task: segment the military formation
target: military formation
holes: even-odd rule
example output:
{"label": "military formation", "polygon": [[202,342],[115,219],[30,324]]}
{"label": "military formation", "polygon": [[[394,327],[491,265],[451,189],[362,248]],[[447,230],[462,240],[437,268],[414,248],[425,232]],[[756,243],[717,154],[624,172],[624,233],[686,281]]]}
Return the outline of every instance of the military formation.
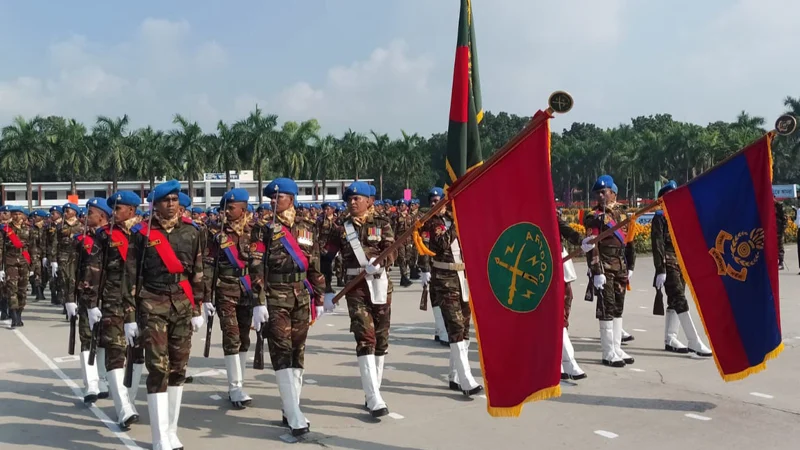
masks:
{"label": "military formation", "polygon": [[[70,203],[29,214],[20,207],[0,207],[1,312],[12,328],[23,327],[28,285],[39,302],[48,283],[51,301],[72,322],[78,342],[85,404],[111,397],[120,429],[128,429],[140,419],[136,396],[146,366],[146,396],[153,449],[180,449],[179,420],[193,333],[206,331],[206,358],[209,354],[214,320],[218,322],[231,408],[240,409],[254,406],[254,400],[244,389],[250,351],[256,351],[252,369],[263,370],[265,341],[281,400],[283,424],[298,438],[310,432],[311,424],[300,408],[309,327],[335,309],[335,287],[353,284],[343,297],[349,314],[366,410],[377,419],[391,411],[380,389],[389,346],[394,286],[389,274],[397,266],[401,289],[418,280],[429,294],[433,312],[434,340],[449,348],[448,388],[471,398],[484,390],[473,376],[468,357],[472,314],[466,272],[452,212],[448,206],[422,224],[419,200],[378,200],[374,186],[357,180],[344,189],[343,203],[299,204],[298,186],[291,178],[276,178],[259,194],[270,201],[254,206],[249,191],[237,188],[226,192],[214,208],[194,207],[176,179],[157,185],[145,201],[134,192],[120,190],[105,198],[90,198],[83,207]],[[592,189],[597,204],[583,219],[587,235],[580,234],[559,218],[563,257],[568,243],[585,251],[590,279],[586,299],[595,301],[603,364],[617,369],[636,362],[622,347],[633,338],[622,329],[625,297],[636,263],[630,223],[611,234],[607,231],[630,217],[616,198],[618,189],[610,175],[599,176]],[[685,283],[665,217],[658,211],[652,221],[651,246],[656,275],[652,286],[666,292],[664,351],[711,357],[690,316]],[[576,362],[568,331],[576,272],[571,261],[564,263],[565,295],[561,379],[581,380],[588,377]],[[428,192],[427,203],[432,206],[447,198],[444,189],[435,186]],[[419,233],[421,246],[407,239],[413,229]],[[662,188],[659,197],[678,186],[672,181]],[[678,339],[679,328],[687,337],[686,345]]]}

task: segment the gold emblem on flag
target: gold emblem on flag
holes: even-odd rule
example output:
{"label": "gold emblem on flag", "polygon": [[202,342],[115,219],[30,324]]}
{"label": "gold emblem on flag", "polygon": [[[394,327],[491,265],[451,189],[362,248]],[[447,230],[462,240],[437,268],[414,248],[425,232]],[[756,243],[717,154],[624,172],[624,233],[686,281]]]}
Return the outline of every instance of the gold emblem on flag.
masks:
{"label": "gold emblem on flag", "polygon": [[[764,247],[764,228],[756,228],[749,232],[745,231],[739,232],[735,236],[723,230],[719,232],[715,242],[715,247],[708,251],[714,260],[717,267],[718,275],[723,276],[728,276],[738,281],[744,282],[747,278],[748,268],[754,266],[759,260]],[[730,241],[730,246],[725,245]]]}

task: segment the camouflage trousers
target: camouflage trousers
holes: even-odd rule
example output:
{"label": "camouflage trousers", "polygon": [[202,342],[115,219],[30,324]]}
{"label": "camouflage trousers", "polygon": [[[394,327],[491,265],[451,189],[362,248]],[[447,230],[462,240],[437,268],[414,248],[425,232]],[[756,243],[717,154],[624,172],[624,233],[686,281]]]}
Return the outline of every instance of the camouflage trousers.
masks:
{"label": "camouflage trousers", "polygon": [[785,252],[784,245],[784,234],[782,233],[778,233],[777,240],[778,245],[778,249],[779,263],[783,263],[784,261]]}
{"label": "camouflage trousers", "polygon": [[253,306],[245,304],[240,304],[240,295],[230,295],[232,292],[223,293],[219,288],[215,296],[217,313],[219,317],[220,326],[222,334],[222,345],[225,356],[236,355],[241,352],[248,352],[250,345],[250,332],[253,315]]}
{"label": "camouflage trousers", "polygon": [[437,279],[431,281],[431,292],[435,292],[435,296],[441,309],[443,319],[450,343],[454,344],[469,338],[469,331],[471,316],[471,311],[469,302],[464,302],[462,298],[461,290],[457,280],[454,285],[451,279]]}
{"label": "camouflage trousers", "polygon": [[664,285],[665,292],[667,296],[667,309],[673,309],[678,315],[689,310],[688,302],[685,295],[685,283],[677,258],[674,253],[667,253],[666,258],[666,279]]}
{"label": "camouflage trousers", "polygon": [[621,318],[623,313],[625,296],[628,282],[627,267],[625,260],[621,253],[612,255],[604,254],[601,248],[601,262],[606,281],[598,300],[596,308],[596,318],[600,320],[607,321],[616,318]]}
{"label": "camouflage trousers", "polygon": [[414,245],[406,244],[398,247],[398,255],[396,260],[402,277],[407,278],[409,277],[410,261],[411,254],[413,246]]}
{"label": "camouflage trousers", "polygon": [[567,282],[569,283],[565,283],[564,311],[564,328],[569,328],[569,318],[571,310],[572,303],[573,297],[571,282]]}
{"label": "camouflage trousers", "polygon": [[75,293],[76,269],[76,262],[73,260],[64,260],[62,261],[58,261],[58,269],[56,283],[61,304],[68,302],[74,301]]}
{"label": "camouflage trousers", "polygon": [[88,319],[88,309],[83,305],[78,304],[78,316],[77,333],[79,338],[81,351],[88,351],[90,350],[92,334]]}
{"label": "camouflage trousers", "polygon": [[99,346],[106,349],[106,357],[105,364],[108,371],[124,368],[126,356],[127,343],[125,338],[124,329],[124,316],[121,305],[109,305],[108,307],[104,304],[102,310],[103,316],[101,322],[101,329]]}
{"label": "camouflage trousers", "polygon": [[320,265],[321,271],[324,276],[325,280],[325,293],[331,293],[333,292],[331,283],[333,275],[333,261],[327,257],[321,257],[320,260]]}
{"label": "camouflage trousers", "polygon": [[143,339],[145,354],[145,363],[148,373],[146,384],[148,394],[166,392],[168,386],[180,386],[184,384],[191,347],[192,327],[191,323],[192,313],[192,305],[183,293],[156,293],[144,290],[141,294],[140,305],[140,314],[144,324]]}
{"label": "camouflage trousers", "polygon": [[341,252],[339,252],[334,259],[333,263],[333,267],[334,273],[337,278],[338,279],[343,278],[344,273],[343,268],[343,262],[341,254]]}
{"label": "camouflage trousers", "polygon": [[382,356],[388,353],[391,312],[391,292],[387,296],[387,303],[382,305],[373,305],[366,284],[362,282],[362,287],[351,290],[346,297],[349,315],[351,322],[350,330],[355,336],[357,357],[373,354],[377,356]]}
{"label": "camouflage trousers", "polygon": [[8,306],[9,310],[16,310],[23,311],[26,305],[27,295],[28,277],[29,269],[27,264],[8,264],[5,269],[6,273],[6,279],[3,285],[3,295],[8,301]]}
{"label": "camouflage trousers", "polygon": [[[42,262],[41,258],[37,255],[38,256],[32,256],[31,266],[29,270],[34,273],[33,278],[34,283],[42,283]],[[34,295],[36,294],[34,291]]]}
{"label": "camouflage trousers", "polygon": [[415,245],[411,244],[410,249],[408,260],[409,266],[413,271],[417,271],[419,269],[418,262],[419,256],[418,251]]}
{"label": "camouflage trousers", "polygon": [[269,317],[267,327],[268,348],[272,366],[275,371],[291,368],[303,369],[305,346],[309,328],[310,310],[307,301],[303,306],[298,301],[294,306],[288,307],[273,305],[268,305]]}

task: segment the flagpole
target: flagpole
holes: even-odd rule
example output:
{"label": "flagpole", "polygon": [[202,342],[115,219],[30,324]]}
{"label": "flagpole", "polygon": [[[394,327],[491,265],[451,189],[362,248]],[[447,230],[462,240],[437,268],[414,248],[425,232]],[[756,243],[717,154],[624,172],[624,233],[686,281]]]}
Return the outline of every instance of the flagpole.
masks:
{"label": "flagpole", "polygon": [[[520,143],[527,138],[547,121],[552,118],[554,113],[567,113],[573,107],[573,99],[569,94],[563,91],[557,91],[550,95],[548,102],[549,106],[542,114],[535,115],[527,125],[502,147],[483,163],[461,177],[448,189],[446,197],[437,202],[424,216],[416,221],[420,223],[425,223],[436,215],[449,204],[456,195],[475,181],[487,170],[495,165]],[[373,264],[380,265],[386,257],[403,245],[411,238],[416,227],[411,227],[401,235],[385,250],[374,259]],[[335,304],[348,292],[366,278],[366,272],[362,270],[357,276],[347,283],[345,287],[337,293],[333,300]]]}
{"label": "flagpole", "polygon": [[[797,128],[797,119],[788,113],[779,117],[775,124],[775,128],[764,135],[756,139],[749,143],[740,150],[730,155],[696,177],[688,181],[684,186],[689,185],[711,172],[718,167],[728,162],[739,155],[751,146],[766,136],[775,135],[789,136],[795,132]],[[661,199],[658,199],[649,205],[639,209],[626,219],[607,229],[597,235],[589,242],[596,243],[604,239],[630,223],[637,217],[654,209],[662,203]],[[577,249],[565,257],[562,261],[566,262],[584,253],[581,249]]]}

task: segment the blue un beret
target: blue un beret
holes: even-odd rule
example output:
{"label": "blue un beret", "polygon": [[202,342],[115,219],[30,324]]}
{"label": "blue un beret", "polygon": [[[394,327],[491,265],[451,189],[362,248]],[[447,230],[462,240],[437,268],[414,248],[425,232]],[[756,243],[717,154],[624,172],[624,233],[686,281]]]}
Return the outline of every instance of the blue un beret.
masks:
{"label": "blue un beret", "polygon": [[104,198],[99,197],[95,197],[90,199],[86,202],[87,207],[93,207],[102,211],[109,217],[112,215],[113,211],[108,205],[107,200]]}
{"label": "blue un beret", "polygon": [[155,202],[159,201],[168,195],[176,193],[179,193],[181,188],[180,183],[174,179],[160,184],[155,187],[155,188],[148,197],[148,201]]}
{"label": "blue un beret", "polygon": [[191,213],[194,214],[203,214],[204,212],[204,210],[200,207],[192,207],[191,209]]}
{"label": "blue un beret", "polygon": [[277,178],[273,180],[264,188],[263,195],[271,198],[275,193],[276,191],[280,193],[288,194],[296,197],[298,194],[298,187],[295,181],[289,178]]}
{"label": "blue un beret", "polygon": [[141,205],[141,199],[138,195],[131,191],[118,191],[110,196],[106,201],[107,205],[111,208],[113,208],[117,205],[124,205],[131,206],[137,208]]}
{"label": "blue un beret", "polygon": [[13,205],[11,205],[7,207],[7,211],[10,212],[19,212],[24,213],[24,211],[22,207]]}
{"label": "blue un beret", "polygon": [[1,206],[0,207],[0,212],[8,212],[8,205],[3,205]]}
{"label": "blue un beret", "polygon": [[592,189],[593,193],[594,192],[607,188],[609,188],[615,193],[617,193],[616,186],[613,179],[610,175],[601,175],[596,181]]}
{"label": "blue un beret", "polygon": [[321,204],[321,208],[324,209],[332,205],[331,204],[330,202],[324,202]]}
{"label": "blue un beret", "polygon": [[178,197],[179,195],[179,205],[184,208],[188,208],[191,206],[192,202],[191,198],[186,194],[182,193],[184,192],[179,192]]}
{"label": "blue un beret", "polygon": [[80,209],[76,204],[69,202],[65,204],[64,204],[62,208],[62,211],[68,208],[71,209],[77,213],[80,213]]}
{"label": "blue un beret", "polygon": [[442,188],[438,187],[434,187],[429,191],[428,196],[429,200],[432,197],[437,196],[441,198],[444,197],[444,191]]}
{"label": "blue un beret", "polygon": [[60,214],[63,214],[63,210],[61,206],[52,206],[49,210],[50,213],[57,212]]}
{"label": "blue un beret", "polygon": [[659,199],[661,197],[668,192],[672,190],[677,189],[677,183],[673,180],[671,180],[666,184],[659,190],[658,195]]}
{"label": "blue un beret", "polygon": [[370,184],[370,196],[375,197],[377,194],[377,189],[375,185]]}
{"label": "blue un beret", "polygon": [[350,196],[355,195],[369,197],[371,191],[370,186],[368,183],[360,181],[355,181],[348,186],[345,191],[343,196],[346,201]]}
{"label": "blue un beret", "polygon": [[41,217],[45,218],[49,216],[49,215],[46,211],[39,209],[37,210],[35,210],[30,214],[37,217]]}
{"label": "blue un beret", "polygon": [[271,205],[270,203],[262,203],[257,209],[258,211],[265,210],[272,210]]}
{"label": "blue un beret", "polygon": [[79,207],[78,214],[79,217],[84,217],[87,213],[87,208],[85,207]]}
{"label": "blue un beret", "polygon": [[248,202],[250,196],[249,192],[245,189],[241,188],[235,188],[225,193],[221,198],[220,203],[220,208],[224,207],[223,205],[227,203],[242,202]]}
{"label": "blue un beret", "polygon": [[255,212],[254,211],[254,207],[253,205],[248,203],[247,206],[247,211],[251,213]]}

